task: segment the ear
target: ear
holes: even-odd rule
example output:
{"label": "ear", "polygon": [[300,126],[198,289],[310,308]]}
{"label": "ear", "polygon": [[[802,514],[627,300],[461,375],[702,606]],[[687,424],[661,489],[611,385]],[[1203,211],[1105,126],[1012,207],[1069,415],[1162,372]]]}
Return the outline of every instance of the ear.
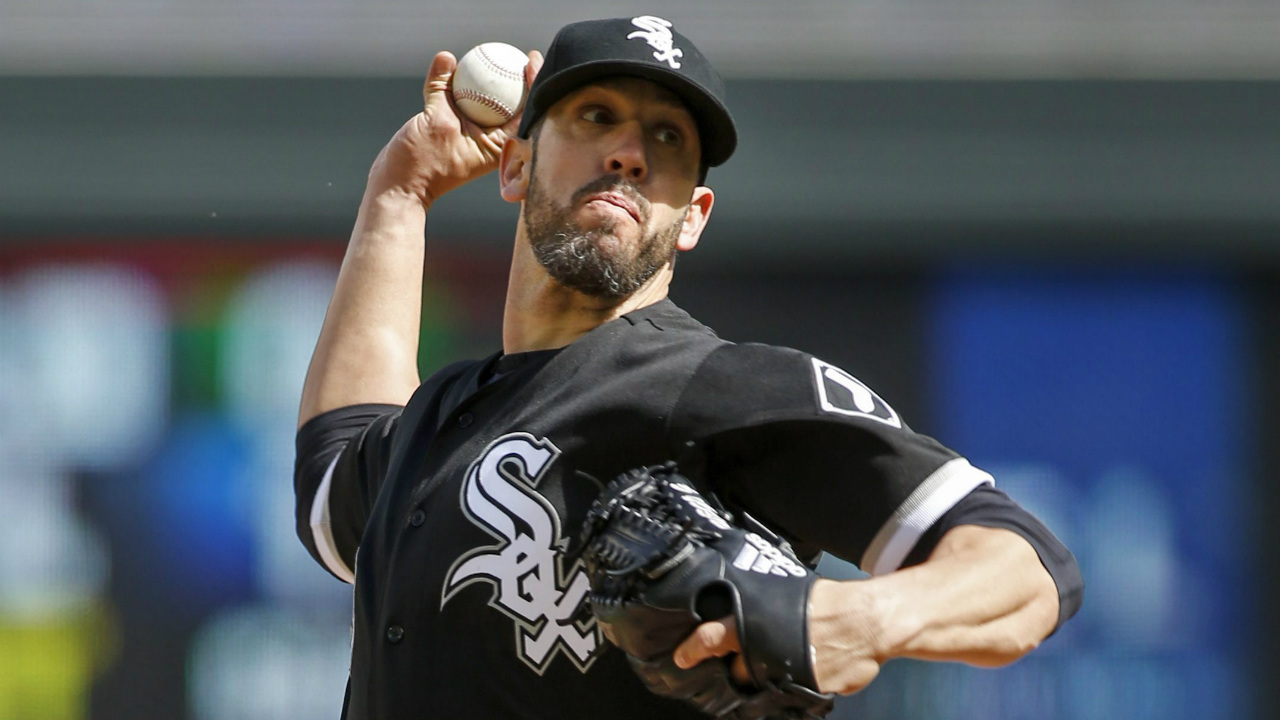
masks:
{"label": "ear", "polygon": [[681,251],[688,251],[696,247],[700,237],[709,219],[714,203],[714,193],[708,186],[698,186],[694,189],[676,246]]}
{"label": "ear", "polygon": [[517,203],[525,199],[530,180],[529,173],[531,168],[530,157],[530,141],[511,136],[504,143],[499,164],[499,176],[501,197],[508,202]]}

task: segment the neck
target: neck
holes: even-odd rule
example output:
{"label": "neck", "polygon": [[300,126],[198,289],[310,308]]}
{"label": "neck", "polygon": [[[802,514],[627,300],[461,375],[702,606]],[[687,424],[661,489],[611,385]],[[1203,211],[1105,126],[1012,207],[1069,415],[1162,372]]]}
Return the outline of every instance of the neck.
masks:
{"label": "neck", "polygon": [[628,313],[658,302],[666,297],[672,276],[671,264],[666,265],[633,294],[619,301],[602,300],[569,289],[553,280],[538,263],[527,247],[517,242],[510,273],[503,320],[503,349],[506,354],[564,347],[598,326]]}

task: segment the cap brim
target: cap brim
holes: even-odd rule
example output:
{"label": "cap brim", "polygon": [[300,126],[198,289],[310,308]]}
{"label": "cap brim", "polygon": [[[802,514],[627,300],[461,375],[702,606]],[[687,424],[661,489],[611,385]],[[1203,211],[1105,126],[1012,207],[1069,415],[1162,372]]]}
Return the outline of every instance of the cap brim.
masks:
{"label": "cap brim", "polygon": [[[712,168],[726,161],[734,152],[737,142],[736,129],[728,110],[711,91],[681,74],[650,64],[626,60],[609,59],[579,64],[561,71],[535,85],[524,111],[525,117],[531,120],[542,116],[558,101],[575,89],[595,80],[612,76],[638,77],[652,81],[674,92],[689,108],[698,126],[703,162]],[[531,123],[522,119],[519,135],[527,138]]]}

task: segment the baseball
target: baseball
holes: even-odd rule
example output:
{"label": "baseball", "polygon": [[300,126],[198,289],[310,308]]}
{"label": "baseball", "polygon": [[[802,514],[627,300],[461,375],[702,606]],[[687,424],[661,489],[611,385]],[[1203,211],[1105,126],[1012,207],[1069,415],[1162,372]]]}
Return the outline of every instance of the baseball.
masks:
{"label": "baseball", "polygon": [[498,42],[482,43],[468,51],[459,61],[451,81],[451,92],[458,110],[473,122],[482,127],[494,127],[506,123],[522,109],[526,92],[524,69],[528,62],[527,54],[512,45]]}

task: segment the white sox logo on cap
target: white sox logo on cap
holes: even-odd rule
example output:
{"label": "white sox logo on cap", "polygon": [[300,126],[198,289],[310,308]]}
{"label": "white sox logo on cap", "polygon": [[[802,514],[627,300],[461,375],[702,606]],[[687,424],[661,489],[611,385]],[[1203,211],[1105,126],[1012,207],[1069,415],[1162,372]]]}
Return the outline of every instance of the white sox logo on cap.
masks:
{"label": "white sox logo on cap", "polygon": [[655,49],[654,58],[660,62],[666,62],[673,70],[682,67],[678,61],[684,54],[682,50],[673,46],[674,41],[670,29],[673,24],[659,17],[646,15],[633,18],[631,22],[641,30],[628,34],[627,39],[642,39]]}
{"label": "white sox logo on cap", "polygon": [[582,21],[566,25],[556,35],[546,53],[544,64],[530,88],[518,132],[520,138],[529,139],[532,131],[553,105],[578,88],[612,76],[636,77],[655,83],[674,93],[693,115],[701,142],[702,158],[699,181],[705,179],[705,169],[723,164],[732,154],[737,144],[736,128],[724,102],[724,82],[695,44],[668,21],[652,15]]}

